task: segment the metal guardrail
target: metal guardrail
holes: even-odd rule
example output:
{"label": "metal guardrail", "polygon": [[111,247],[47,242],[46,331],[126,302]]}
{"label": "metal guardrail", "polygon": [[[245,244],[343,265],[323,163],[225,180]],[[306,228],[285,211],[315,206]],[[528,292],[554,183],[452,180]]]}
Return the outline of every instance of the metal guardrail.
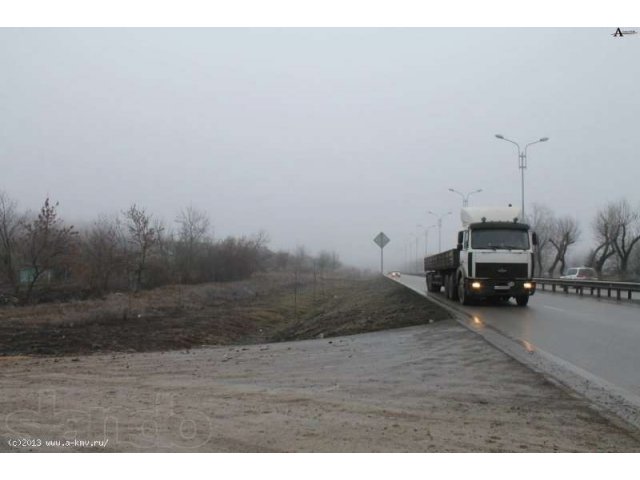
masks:
{"label": "metal guardrail", "polygon": [[[534,278],[538,288],[543,291],[549,291],[545,286],[551,286],[550,291],[555,292],[559,289],[565,293],[569,293],[569,289],[575,289],[576,293],[582,296],[586,289],[591,295],[595,295],[602,298],[604,291],[607,298],[612,298],[612,292],[615,292],[615,297],[618,301],[622,299],[622,292],[626,292],[626,298],[633,301],[632,292],[640,292],[640,283],[628,282],[620,282],[593,280],[575,280],[552,278]],[[408,275],[425,276],[425,272],[400,272]]]}
{"label": "metal guardrail", "polygon": [[626,296],[628,300],[632,300],[632,292],[640,292],[640,283],[603,281],[597,280],[577,280],[546,278],[535,278],[534,280],[543,292],[546,286],[551,286],[551,291],[555,293],[559,287],[564,293],[568,293],[570,288],[575,289],[578,294],[582,296],[587,289],[592,296],[596,293],[597,297],[601,297],[604,290],[608,298],[612,298],[612,292],[615,292],[615,296],[617,300],[621,300],[622,296],[622,292],[626,292]]}

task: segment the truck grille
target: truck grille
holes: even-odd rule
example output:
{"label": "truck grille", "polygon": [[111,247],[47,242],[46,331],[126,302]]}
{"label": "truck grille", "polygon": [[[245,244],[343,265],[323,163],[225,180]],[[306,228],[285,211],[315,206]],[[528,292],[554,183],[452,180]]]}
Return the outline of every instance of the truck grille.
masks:
{"label": "truck grille", "polygon": [[515,264],[511,263],[475,263],[475,278],[507,279],[520,278],[528,278],[528,264],[524,263],[519,263]]}

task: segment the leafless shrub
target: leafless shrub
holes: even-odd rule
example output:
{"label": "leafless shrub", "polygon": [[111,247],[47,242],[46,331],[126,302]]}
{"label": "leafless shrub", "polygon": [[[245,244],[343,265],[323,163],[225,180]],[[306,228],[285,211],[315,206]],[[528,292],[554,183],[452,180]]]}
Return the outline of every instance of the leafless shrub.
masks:
{"label": "leafless shrub", "polygon": [[180,283],[196,283],[202,278],[198,271],[198,264],[203,260],[207,250],[211,243],[209,235],[210,222],[206,212],[200,211],[189,205],[186,209],[182,210],[176,219],[176,223],[179,225],[178,238],[174,241],[175,253],[175,268]]}
{"label": "leafless shrub", "polygon": [[17,210],[17,203],[8,197],[6,193],[0,191],[0,274],[5,281],[9,284],[14,292],[17,291],[18,280],[15,262],[18,252],[18,243],[21,225],[24,221],[24,215],[19,214]]}
{"label": "leafless shrub", "polygon": [[58,203],[51,205],[48,197],[36,218],[22,224],[21,243],[22,256],[30,269],[30,277],[27,283],[27,289],[25,297],[26,302],[30,301],[34,285],[44,273],[56,269],[60,271],[68,267],[70,261],[69,256],[76,245],[75,240],[77,233],[72,226],[66,226],[58,216],[56,210]]}
{"label": "leafless shrub", "polygon": [[[90,289],[95,292],[101,294],[110,290],[116,279],[116,286],[118,277],[122,278],[126,273],[126,250],[125,246],[126,240],[121,224],[117,218],[111,218],[101,215],[93,224],[88,231],[83,232],[82,239],[82,265],[85,279]],[[120,282],[120,287],[124,286]]]}

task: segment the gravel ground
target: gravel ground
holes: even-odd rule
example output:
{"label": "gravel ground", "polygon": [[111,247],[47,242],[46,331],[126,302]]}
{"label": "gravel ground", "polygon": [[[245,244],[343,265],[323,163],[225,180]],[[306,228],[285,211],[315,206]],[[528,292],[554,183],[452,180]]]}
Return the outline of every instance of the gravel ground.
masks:
{"label": "gravel ground", "polygon": [[[99,354],[75,357],[0,357],[0,451],[93,451],[286,452],[301,451],[361,452],[402,451],[425,452],[639,452],[639,433],[600,415],[585,401],[556,386],[499,351],[450,319],[426,325],[348,336],[280,343],[200,348],[187,351]],[[45,441],[71,441],[71,446],[45,446]],[[106,446],[83,446],[78,441],[107,441]],[[21,443],[41,446],[14,446]]]}

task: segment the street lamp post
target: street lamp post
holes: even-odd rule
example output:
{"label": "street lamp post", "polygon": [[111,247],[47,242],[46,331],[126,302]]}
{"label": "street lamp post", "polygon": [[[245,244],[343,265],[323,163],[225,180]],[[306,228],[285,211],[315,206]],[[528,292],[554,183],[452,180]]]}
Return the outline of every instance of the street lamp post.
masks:
{"label": "street lamp post", "polygon": [[[416,260],[418,257],[418,233],[410,233],[409,236],[409,272],[412,272],[416,268],[415,265]],[[414,244],[411,240],[415,240],[415,246]]]}
{"label": "street lamp post", "polygon": [[446,216],[451,214],[452,212],[450,211],[446,213],[439,216],[435,213],[431,211],[426,212],[428,213],[435,216],[438,220],[437,226],[438,226],[439,239],[438,250],[440,252],[442,251],[441,246],[441,235],[442,219]]}
{"label": "street lamp post", "polygon": [[412,251],[413,249],[413,245],[412,238],[413,240],[413,235],[414,234],[410,233],[407,238],[405,242],[406,250],[406,256],[405,267],[409,273],[413,270],[411,266],[413,262],[414,252]]}
{"label": "street lamp post", "polygon": [[502,140],[515,144],[518,150],[519,167],[521,170],[521,206],[522,210],[521,214],[523,221],[525,216],[524,191],[524,171],[527,166],[527,151],[528,147],[534,144],[547,141],[550,139],[547,137],[543,137],[536,141],[526,144],[525,147],[524,152],[521,152],[520,145],[516,142],[509,139],[500,134],[496,134],[495,137]]}
{"label": "street lamp post", "polygon": [[408,268],[409,260],[408,262],[409,255],[409,251],[408,253],[409,248],[409,244],[408,240],[405,239],[404,246],[404,262],[403,269],[406,268]]}
{"label": "street lamp post", "polygon": [[425,257],[428,256],[428,231],[432,228],[436,227],[437,225],[433,224],[435,225],[431,225],[425,228],[425,249],[424,251]]}
{"label": "street lamp post", "polygon": [[470,195],[477,193],[482,192],[482,189],[478,189],[470,192],[465,195],[465,194],[452,188],[447,189],[451,192],[459,194],[462,198],[463,202],[462,206],[467,208],[468,204],[468,200]]}
{"label": "street lamp post", "polygon": [[419,239],[419,229],[424,227],[420,224],[416,224],[416,231],[415,238],[416,242],[415,251],[415,268],[418,273],[420,269],[419,264],[418,243]]}

